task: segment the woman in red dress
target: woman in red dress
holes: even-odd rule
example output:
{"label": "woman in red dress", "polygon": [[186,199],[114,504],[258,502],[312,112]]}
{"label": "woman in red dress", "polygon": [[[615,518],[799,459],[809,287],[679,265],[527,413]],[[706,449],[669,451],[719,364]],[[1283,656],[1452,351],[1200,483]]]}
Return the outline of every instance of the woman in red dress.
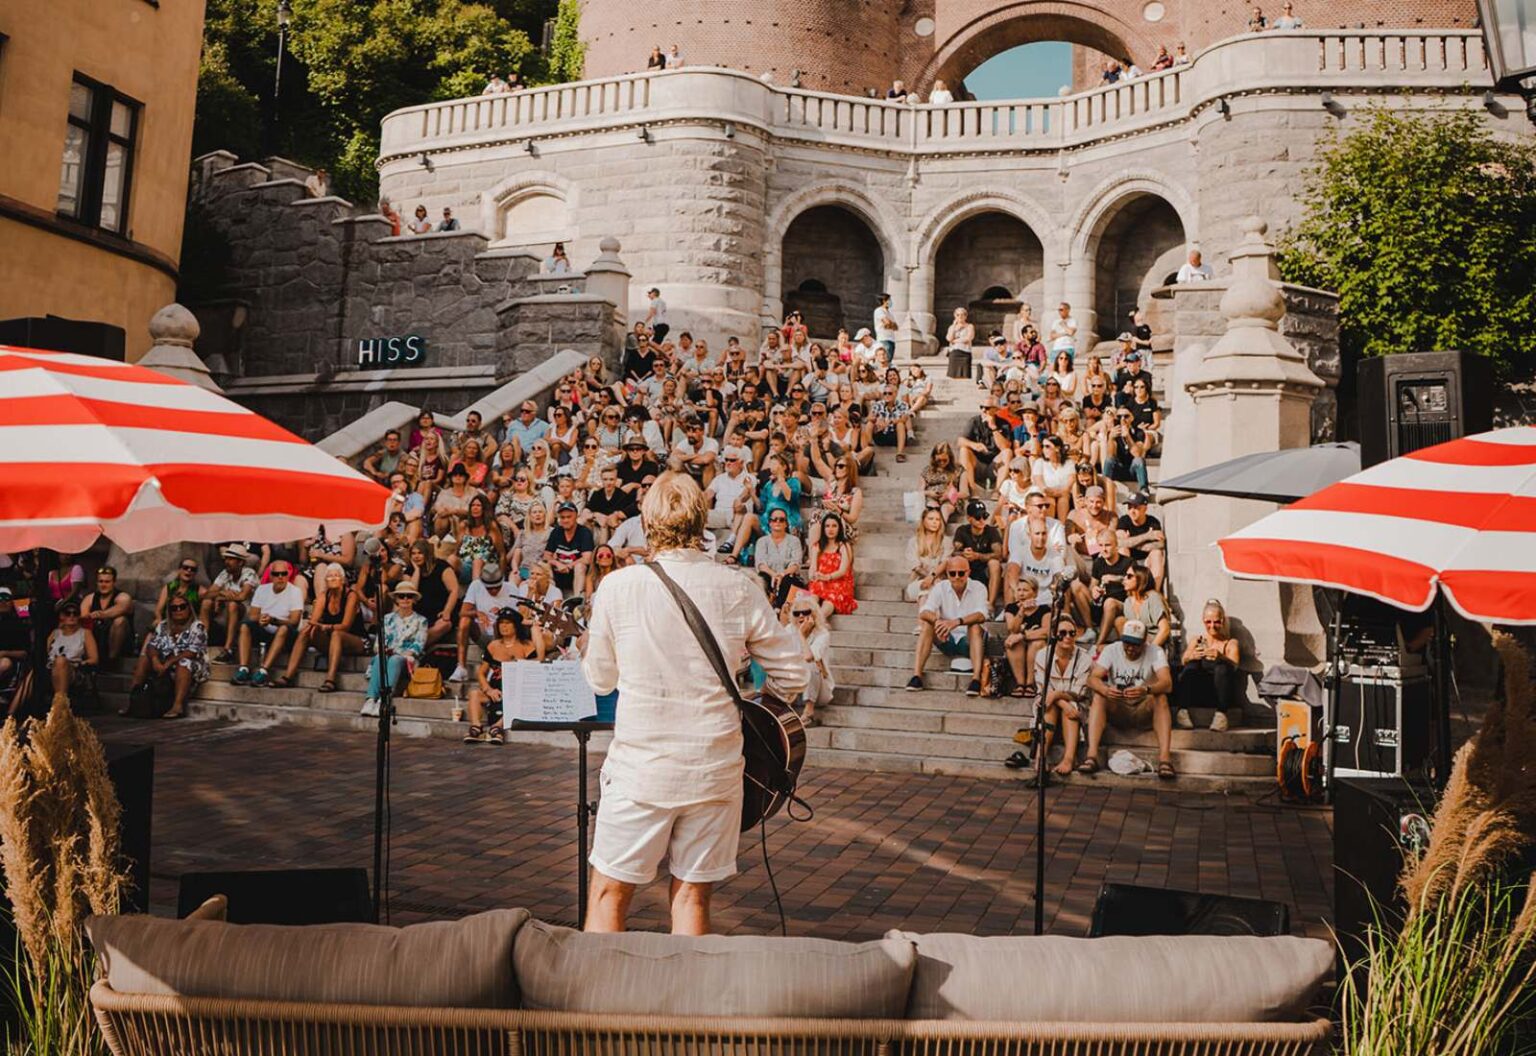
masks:
{"label": "woman in red dress", "polygon": [[821,520],[821,535],[813,554],[814,571],[810,578],[809,590],[820,599],[824,615],[829,617],[835,614],[852,614],[858,606],[854,598],[853,553],[843,521],[836,513],[826,513]]}

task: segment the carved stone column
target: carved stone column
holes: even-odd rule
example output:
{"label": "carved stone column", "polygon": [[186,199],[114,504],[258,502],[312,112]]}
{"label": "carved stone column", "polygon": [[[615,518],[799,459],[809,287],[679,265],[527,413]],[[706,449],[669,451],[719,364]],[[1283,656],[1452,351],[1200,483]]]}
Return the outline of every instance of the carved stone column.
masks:
{"label": "carved stone column", "polygon": [[192,348],[201,331],[200,325],[191,311],[176,302],[159,309],[150,320],[148,327],[154,345],[137,362],[138,366],[149,368],[220,394],[223,390],[213,379],[208,368]]}

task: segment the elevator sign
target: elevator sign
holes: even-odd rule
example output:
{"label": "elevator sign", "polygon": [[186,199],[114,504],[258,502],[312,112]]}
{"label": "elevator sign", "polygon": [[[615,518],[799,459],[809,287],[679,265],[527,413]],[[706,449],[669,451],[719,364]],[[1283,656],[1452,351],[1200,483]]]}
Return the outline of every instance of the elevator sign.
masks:
{"label": "elevator sign", "polygon": [[382,368],[423,366],[426,359],[426,341],[419,334],[380,338],[360,339],[357,343],[357,367],[362,368]]}

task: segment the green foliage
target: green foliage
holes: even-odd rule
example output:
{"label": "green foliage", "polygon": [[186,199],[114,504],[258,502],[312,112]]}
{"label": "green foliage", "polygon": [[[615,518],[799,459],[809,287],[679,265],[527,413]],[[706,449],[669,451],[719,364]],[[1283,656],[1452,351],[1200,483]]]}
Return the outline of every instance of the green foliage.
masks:
{"label": "green foliage", "polygon": [[207,0],[203,83],[195,135],[200,151],[225,147],[243,155],[276,154],[331,170],[337,191],[365,203],[377,196],[376,158],[380,121],[390,110],[440,99],[477,93],[492,73],[534,75],[541,66],[525,26],[540,26],[552,0],[293,0],[279,99],[273,102],[278,49],[276,0]]}
{"label": "green foliage", "polygon": [[551,82],[558,83],[582,79],[586,47],[580,38],[580,11],[579,0],[560,0],[550,45],[548,61],[548,75]]}
{"label": "green foliage", "polygon": [[1487,885],[1469,884],[1439,896],[1436,904],[1417,906],[1394,935],[1379,923],[1367,939],[1367,953],[1342,980],[1340,991],[1340,1053],[1344,1056],[1400,1056],[1410,1053],[1444,1056],[1493,1056],[1532,1051],[1533,984],[1536,980],[1536,913],[1528,884],[1497,877]]}
{"label": "green foliage", "polygon": [[1425,115],[1373,109],[1356,129],[1323,142],[1301,197],[1306,209],[1302,221],[1283,241],[1279,268],[1288,281],[1334,290],[1340,294],[1341,344],[1346,354],[1374,356],[1400,352],[1460,349],[1491,357],[1502,377],[1528,377],[1536,367],[1536,154],[1531,140],[1497,140],[1477,112],[1459,109]]}

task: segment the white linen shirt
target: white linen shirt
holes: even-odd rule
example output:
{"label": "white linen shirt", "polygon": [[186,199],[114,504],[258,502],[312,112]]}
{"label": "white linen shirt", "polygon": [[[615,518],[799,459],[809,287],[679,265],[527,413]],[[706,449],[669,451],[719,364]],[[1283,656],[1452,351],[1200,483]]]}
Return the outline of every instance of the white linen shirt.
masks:
{"label": "white linen shirt", "polygon": [[931,588],[918,613],[931,612],[940,620],[961,620],[972,615],[988,615],[987,586],[973,578],[967,578],[964,594],[957,594],[948,578]]}
{"label": "white linen shirt", "polygon": [[[742,737],[740,712],[697,642],[675,600],[654,572],[639,565],[610,573],[594,594],[582,671],[595,694],[620,691],[613,739],[602,769],[605,778],[632,800],[664,808],[735,798],[742,782]],[[716,563],[696,550],[665,550],[655,558],[700,610],[731,668],[747,653],[766,671],[768,692],[786,701],[795,700],[807,686],[808,674],[799,633],[779,622],[755,576]]]}

